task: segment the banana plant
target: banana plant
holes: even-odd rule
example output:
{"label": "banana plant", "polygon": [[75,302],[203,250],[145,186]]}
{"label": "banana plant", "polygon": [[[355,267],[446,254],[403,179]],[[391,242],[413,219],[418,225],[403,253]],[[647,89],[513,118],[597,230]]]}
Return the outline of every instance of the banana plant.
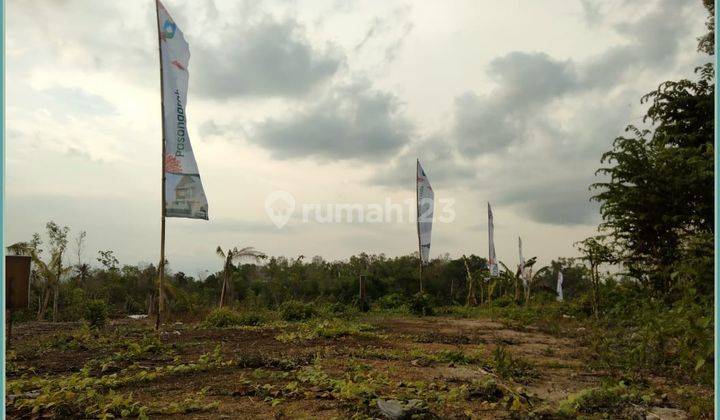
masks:
{"label": "banana plant", "polygon": [[519,275],[524,276],[526,280],[525,289],[525,303],[529,302],[531,291],[532,286],[539,275],[550,269],[550,266],[545,266],[533,273],[533,267],[537,261],[537,257],[533,257],[528,259],[524,265],[524,267],[518,269]]}

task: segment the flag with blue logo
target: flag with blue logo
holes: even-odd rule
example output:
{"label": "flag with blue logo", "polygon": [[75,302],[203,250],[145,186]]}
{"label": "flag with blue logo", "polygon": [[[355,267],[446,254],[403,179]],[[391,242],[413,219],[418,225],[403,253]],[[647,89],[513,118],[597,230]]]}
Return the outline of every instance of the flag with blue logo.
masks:
{"label": "flag with blue logo", "polygon": [[160,1],[157,0],[160,50],[160,58],[162,65],[162,77],[164,140],[164,172],[165,192],[164,211],[166,217],[179,217],[183,218],[208,219],[208,205],[188,133],[188,122],[186,110],[188,83],[188,68],[190,56],[189,45],[185,40],[182,32]]}

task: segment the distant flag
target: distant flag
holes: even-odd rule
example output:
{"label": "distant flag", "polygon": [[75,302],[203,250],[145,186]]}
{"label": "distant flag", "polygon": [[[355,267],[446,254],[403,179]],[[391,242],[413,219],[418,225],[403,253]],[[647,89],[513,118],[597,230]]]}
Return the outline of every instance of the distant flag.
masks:
{"label": "distant flag", "polygon": [[429,255],[431,239],[431,235],[434,207],[434,193],[427,176],[424,171],[418,159],[417,162],[416,180],[417,192],[417,226],[421,264],[427,264],[429,261]]}
{"label": "distant flag", "polygon": [[160,1],[158,0],[157,7],[162,83],[164,151],[164,216],[208,220],[208,205],[187,130],[187,118],[186,109],[188,85],[188,67],[190,56],[189,47],[181,31]]}
{"label": "distant flag", "polygon": [[490,271],[490,275],[494,277],[499,276],[499,270],[496,255],[494,243],[494,226],[493,215],[490,203],[488,203],[488,225],[489,245],[489,249],[488,266]]}
{"label": "distant flag", "polygon": [[527,271],[525,267],[525,260],[523,256],[522,249],[522,242],[521,237],[518,237],[519,255],[519,270],[518,270],[523,282],[524,287],[527,287],[527,278],[526,273]]}
{"label": "distant flag", "polygon": [[561,271],[558,271],[557,284],[557,301],[563,301],[563,291],[562,287],[563,281],[563,275]]}

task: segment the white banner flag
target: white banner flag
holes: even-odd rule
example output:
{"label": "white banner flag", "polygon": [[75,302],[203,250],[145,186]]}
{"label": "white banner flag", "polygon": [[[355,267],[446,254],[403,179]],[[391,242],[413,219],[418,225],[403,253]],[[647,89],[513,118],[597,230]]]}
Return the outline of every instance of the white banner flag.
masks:
{"label": "white banner flag", "polygon": [[418,159],[416,173],[417,177],[417,225],[421,263],[426,264],[429,262],[429,257],[432,225],[434,209],[434,193],[427,177]]}
{"label": "white banner flag", "polygon": [[189,47],[182,33],[163,5],[158,0],[158,22],[163,83],[162,87],[164,110],[163,120],[165,136],[164,140],[165,152],[164,161],[165,175],[165,217],[174,217],[208,219],[208,205],[191,145],[187,127],[186,105],[188,84]]}
{"label": "white banner flag", "polygon": [[563,291],[562,287],[563,281],[563,275],[561,271],[558,271],[557,284],[557,301],[563,301]]}
{"label": "white banner flag", "polygon": [[494,228],[493,215],[490,204],[488,202],[488,224],[489,246],[488,268],[489,268],[491,276],[495,277],[499,275],[499,271],[498,264],[496,257],[494,242]]}
{"label": "white banner flag", "polygon": [[527,270],[525,267],[525,260],[523,256],[522,249],[522,242],[521,237],[518,237],[519,253],[519,261],[520,259],[519,268],[519,273],[522,279],[524,288],[525,287],[527,287]]}

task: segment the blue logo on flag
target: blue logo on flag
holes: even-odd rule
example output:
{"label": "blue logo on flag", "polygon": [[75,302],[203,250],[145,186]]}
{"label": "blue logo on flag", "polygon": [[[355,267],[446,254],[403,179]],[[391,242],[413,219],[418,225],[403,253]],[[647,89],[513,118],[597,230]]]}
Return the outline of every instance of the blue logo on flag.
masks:
{"label": "blue logo on flag", "polygon": [[163,25],[163,38],[168,39],[170,39],[174,37],[176,30],[176,24],[173,22],[169,20],[165,20],[164,24]]}

